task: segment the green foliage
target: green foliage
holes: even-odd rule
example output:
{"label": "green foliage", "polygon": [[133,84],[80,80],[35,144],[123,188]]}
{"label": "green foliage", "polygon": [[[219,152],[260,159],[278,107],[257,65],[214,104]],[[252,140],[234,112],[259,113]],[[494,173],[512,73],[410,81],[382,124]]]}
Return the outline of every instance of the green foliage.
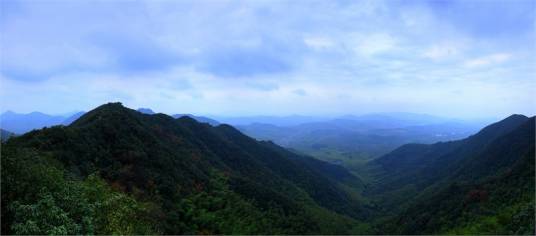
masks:
{"label": "green foliage", "polygon": [[95,232],[102,234],[150,234],[155,232],[152,226],[153,222],[148,217],[148,204],[144,204],[139,202],[125,194],[113,190],[101,179],[95,175],[90,175],[83,183],[84,198],[92,204],[92,212],[94,216]]}
{"label": "green foliage", "polygon": [[[57,203],[53,196],[49,193],[44,193],[38,200],[36,203],[23,205],[18,202],[13,202],[9,207],[9,211],[15,212],[15,219],[11,229],[13,234],[77,234],[81,233],[82,225],[77,224]],[[85,217],[81,223],[89,223],[87,217]]]}
{"label": "green foliage", "polygon": [[443,233],[466,234],[525,234],[534,232],[534,125],[515,129],[511,121],[507,128],[495,126],[468,140],[432,145],[407,145],[371,165],[353,162],[367,179],[366,183],[341,167],[292,153],[270,142],[259,142],[246,136],[227,124],[214,127],[196,122],[186,117],[175,119],[161,114],[145,115],[116,104],[106,104],[88,113],[67,127],[59,126],[31,132],[2,143],[1,155],[2,201],[2,234],[383,234],[387,233],[410,234],[432,234]]}
{"label": "green foliage", "polygon": [[[453,162],[441,167],[442,179],[435,181],[412,199],[409,195],[398,194],[381,203],[397,201],[397,196],[409,204],[399,207],[397,215],[377,225],[377,232],[387,232],[399,234],[412,234],[416,233],[437,234],[533,234],[535,230],[534,222],[536,214],[534,207],[536,200],[534,195],[535,187],[534,176],[535,172],[534,159],[535,152],[534,129],[534,118],[524,118],[525,122],[512,127],[512,119],[506,119],[506,128],[499,123],[486,128],[480,133],[466,140],[459,141],[460,145],[454,145],[454,150],[436,150],[445,145],[438,145],[427,147],[427,152],[432,153],[442,152],[451,153],[442,157],[448,159]],[[394,189],[399,191],[409,184]],[[465,157],[457,160],[455,154]],[[444,174],[445,169],[452,170],[448,174]],[[414,189],[413,193],[417,194],[419,189]],[[424,179],[427,175],[418,175]],[[498,129],[503,134],[497,134]],[[406,158],[403,154],[400,158]],[[514,121],[519,118],[514,117]]]}
{"label": "green foliage", "polygon": [[176,207],[179,218],[176,224],[181,224],[184,229],[184,233],[191,234],[258,234],[262,232],[267,234],[282,233],[282,231],[278,232],[274,220],[282,217],[276,213],[271,212],[273,209],[264,212],[257,208],[253,203],[246,200],[228,189],[225,178],[218,175],[211,181],[212,188],[207,191],[202,191],[191,195],[176,202]]}
{"label": "green foliage", "polygon": [[[316,162],[292,153],[273,145],[266,145],[246,136],[229,126],[223,125],[216,127],[198,123],[187,117],[176,119],[160,114],[145,115],[123,107],[119,104],[107,104],[87,113],[68,127],[54,127],[32,132],[9,140],[2,151],[2,162],[12,162],[19,166],[2,165],[2,174],[6,173],[4,186],[15,189],[17,194],[1,199],[8,205],[14,206],[4,213],[9,220],[3,226],[3,232],[36,232],[43,233],[61,229],[70,234],[89,233],[112,234],[141,234],[154,231],[167,234],[257,234],[268,233],[272,234],[335,233],[348,233],[356,223],[355,217],[365,215],[358,200],[340,185],[352,176],[342,168],[336,170],[322,162]],[[59,213],[64,212],[67,218],[51,219],[51,225],[41,223],[36,218],[45,216],[46,212],[39,212],[44,203],[57,207]],[[13,210],[25,208],[38,210],[24,211],[17,215]],[[36,186],[44,192],[36,192],[34,181],[47,181]],[[17,172],[17,168],[27,168],[28,172]],[[325,170],[331,170],[329,174],[321,174]],[[321,212],[326,218],[316,217]],[[46,176],[40,180],[37,174]],[[322,223],[327,220],[333,223]]]}
{"label": "green foliage", "polygon": [[146,208],[131,197],[113,190],[101,179],[95,175],[88,176],[84,181],[67,179],[64,175],[64,171],[58,163],[49,158],[38,155],[33,151],[27,149],[19,150],[3,147],[2,154],[2,232],[13,234],[139,234],[154,233],[151,227],[152,222],[146,218],[147,212]]}

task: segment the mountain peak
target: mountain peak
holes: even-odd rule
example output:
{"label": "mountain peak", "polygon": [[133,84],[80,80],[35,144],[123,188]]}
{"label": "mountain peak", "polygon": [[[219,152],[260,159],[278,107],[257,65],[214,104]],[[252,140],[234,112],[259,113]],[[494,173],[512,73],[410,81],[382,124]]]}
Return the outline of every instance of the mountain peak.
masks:
{"label": "mountain peak", "polygon": [[132,110],[124,106],[123,105],[123,104],[119,102],[110,102],[97,107],[89,112],[87,113],[97,112],[110,111],[114,111],[125,110],[125,109]]}
{"label": "mountain peak", "polygon": [[101,108],[107,108],[118,107],[125,108],[122,104],[121,102],[111,102],[104,104],[94,109],[95,110]]}
{"label": "mountain peak", "polygon": [[124,106],[119,102],[114,103],[108,103],[100,106],[88,112],[83,115],[78,119],[71,124],[75,126],[78,126],[94,122],[94,121],[101,120],[108,118],[119,117],[125,117],[129,113],[135,111]]}
{"label": "mountain peak", "polygon": [[181,121],[190,122],[197,122],[197,121],[194,117],[186,115],[182,116],[180,116],[176,118],[172,116],[173,118]]}
{"label": "mountain peak", "polygon": [[[212,221],[208,232],[232,234],[235,226],[229,229],[212,222],[231,222],[226,224],[240,223],[244,217],[255,217],[243,224],[245,228],[257,219],[275,218],[274,223],[268,222],[265,227],[281,227],[273,229],[284,234],[312,234],[308,226],[322,224],[313,212],[318,210],[329,216],[331,222],[340,222],[344,229],[335,232],[350,233],[352,229],[349,224],[367,214],[360,201],[341,185],[346,183],[338,176],[352,176],[345,169],[334,169],[332,165],[300,156],[279,147],[266,145],[244,135],[229,125],[215,127],[199,123],[187,116],[175,119],[164,114],[145,115],[116,103],[108,103],[90,111],[69,126],[32,132],[7,143],[7,150],[17,150],[21,148],[31,148],[38,153],[46,154],[59,163],[59,171],[65,171],[66,175],[84,178],[95,173],[118,191],[123,192],[138,199],[146,199],[158,209],[159,218],[165,225],[155,224],[155,232],[166,234],[187,234],[204,231],[207,220],[187,217],[185,221],[176,221],[177,212],[182,213],[182,209],[205,211],[217,211],[217,221]],[[193,199],[189,196],[194,196],[195,206],[179,200],[177,204],[163,205],[176,199]],[[278,223],[292,220],[300,224],[294,228]],[[182,225],[202,225],[192,231]],[[11,199],[22,199],[28,193],[24,192]],[[2,152],[2,162],[10,153],[21,153],[17,152]],[[154,214],[149,208],[139,216]],[[197,203],[198,195],[203,203],[211,203],[205,206]],[[22,160],[13,154],[9,160]],[[27,162],[15,165],[6,165],[16,168]],[[14,185],[20,182],[16,179],[9,183]],[[16,169],[9,169],[8,173],[16,173]],[[238,211],[245,214],[226,214]],[[37,163],[33,159],[27,163]],[[218,200],[211,195],[219,195]],[[138,213],[127,215],[136,217]],[[232,221],[222,221],[223,217]],[[323,173],[332,170],[328,175]],[[134,218],[135,223],[141,222]]]}
{"label": "mountain peak", "polygon": [[484,129],[480,132],[489,130],[490,128],[497,129],[512,129],[518,126],[528,120],[529,118],[523,115],[518,114],[514,114],[507,117],[502,120],[492,124],[484,128]]}
{"label": "mountain peak", "polygon": [[530,119],[523,115],[513,114],[500,121],[489,125],[480,130],[479,132],[467,138],[466,140],[472,142],[475,147],[485,146],[490,142],[498,137],[510,132],[524,123]]}
{"label": "mountain peak", "polygon": [[528,117],[524,115],[520,114],[513,114],[507,117],[508,118],[503,119],[503,121],[508,120],[524,120],[528,119]]}
{"label": "mountain peak", "polygon": [[42,116],[50,116],[41,112],[35,111],[33,112],[27,114],[27,115]]}

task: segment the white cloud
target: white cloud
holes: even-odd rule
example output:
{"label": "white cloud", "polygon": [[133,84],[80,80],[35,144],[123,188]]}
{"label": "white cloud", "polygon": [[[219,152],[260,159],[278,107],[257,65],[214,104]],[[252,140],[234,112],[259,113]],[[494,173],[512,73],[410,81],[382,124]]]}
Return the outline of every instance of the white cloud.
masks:
{"label": "white cloud", "polygon": [[365,34],[356,35],[354,38],[352,43],[353,45],[352,47],[356,53],[365,56],[370,56],[381,53],[387,52],[395,48],[397,44],[397,40],[389,34],[385,33],[373,33],[375,34],[363,35]]}
{"label": "white cloud", "polygon": [[[503,88],[505,97],[516,95],[530,100],[534,91],[534,52],[533,38],[524,38],[519,35],[492,38],[469,34],[449,19],[441,18],[427,3],[401,4],[391,1],[320,1],[310,5],[300,1],[179,1],[152,1],[125,3],[81,4],[37,4],[23,1],[24,10],[0,21],[2,61],[0,77],[0,96],[5,108],[28,111],[49,109],[60,112],[87,109],[106,101],[120,99],[135,107],[142,106],[169,112],[256,114],[281,113],[350,112],[349,106],[359,111],[410,108],[417,105],[439,111],[454,107],[472,111],[474,106],[492,103],[503,103],[504,110],[513,111],[516,104],[497,100],[494,89],[478,90],[480,86],[487,84],[493,88]],[[201,68],[212,60],[227,72],[247,72],[255,68],[265,69],[273,57],[289,68],[282,73],[251,73],[238,79],[234,76],[224,77]],[[34,72],[29,76],[40,76],[49,70],[48,79],[26,81],[16,73],[7,73],[10,68],[20,69],[13,72]],[[97,44],[99,37],[113,41],[109,48]],[[148,64],[156,64],[148,71],[128,70]],[[465,91],[452,100],[448,91]],[[168,53],[179,56],[178,60],[164,60]],[[495,30],[488,22],[481,29]],[[467,81],[482,83],[469,87]],[[507,61],[512,63],[486,68]],[[301,89],[309,96],[295,96],[302,94]],[[470,99],[475,103],[463,105]],[[138,39],[129,44],[127,39]]]}
{"label": "white cloud", "polygon": [[448,42],[450,43],[445,43],[434,45],[426,49],[422,52],[422,56],[433,60],[438,60],[453,57],[458,55],[462,53],[463,47],[463,45],[458,44]]}
{"label": "white cloud", "polygon": [[463,66],[470,68],[486,66],[502,63],[511,59],[511,54],[505,53],[495,53],[497,54],[493,54],[465,61]]}
{"label": "white cloud", "polygon": [[304,39],[304,43],[309,47],[313,49],[318,50],[328,49],[334,46],[334,42],[331,39],[323,37],[307,37],[305,38]]}

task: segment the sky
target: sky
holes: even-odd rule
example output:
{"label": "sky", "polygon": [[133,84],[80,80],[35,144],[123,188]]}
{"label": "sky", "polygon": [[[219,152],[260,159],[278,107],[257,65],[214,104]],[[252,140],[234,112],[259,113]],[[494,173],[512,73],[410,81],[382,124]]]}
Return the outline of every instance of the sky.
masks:
{"label": "sky", "polygon": [[514,113],[532,115],[536,114],[536,0],[407,1],[389,0],[358,1],[272,0],[231,1],[221,0],[169,1],[160,0],[142,1],[50,1],[44,0],[24,1],[0,0],[0,109],[21,112],[40,111],[55,114],[91,109],[103,103],[118,101],[131,108],[149,107],[158,112],[232,116],[263,115],[335,115],[377,112],[417,112],[452,117],[499,117]]}

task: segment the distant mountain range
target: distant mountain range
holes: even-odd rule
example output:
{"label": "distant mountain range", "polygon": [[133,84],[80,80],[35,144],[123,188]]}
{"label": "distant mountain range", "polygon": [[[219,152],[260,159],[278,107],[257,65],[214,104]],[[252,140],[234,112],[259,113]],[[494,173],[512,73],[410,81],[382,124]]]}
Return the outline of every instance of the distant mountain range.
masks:
{"label": "distant mountain range", "polygon": [[[86,113],[82,111],[73,113],[70,115],[50,115],[39,112],[34,112],[26,114],[21,114],[8,111],[0,115],[0,127],[5,130],[11,132],[18,134],[23,134],[32,130],[59,125],[69,125]],[[204,123],[208,123],[214,126],[220,124],[218,121],[206,117],[187,114],[177,114],[172,117],[179,118],[183,116],[187,116]],[[149,108],[140,108],[136,111],[146,114],[157,114]]]}
{"label": "distant mountain range", "polygon": [[222,123],[226,123],[235,126],[243,126],[257,124],[268,124],[283,127],[299,125],[301,124],[328,120],[331,118],[323,117],[306,116],[298,115],[292,115],[288,116],[254,116],[232,117],[213,117]]}
{"label": "distant mountain range", "polygon": [[385,154],[404,144],[411,143],[430,143],[464,138],[478,131],[484,124],[480,123],[441,118],[428,115],[405,113],[379,113],[360,116],[347,116],[320,122],[313,122],[283,127],[270,124],[262,124],[258,123],[237,126],[243,133],[260,140],[271,140],[280,145],[328,161],[344,164],[349,167],[356,165],[362,162]]}
{"label": "distant mountain range", "polygon": [[[409,113],[375,113],[359,116],[347,115],[336,118],[332,118],[294,115],[290,116],[262,116],[240,117],[220,117],[212,118],[190,114],[177,114],[171,115],[175,118],[179,118],[183,116],[187,116],[204,123],[208,123],[214,126],[220,124],[227,124],[242,127],[245,132],[252,130],[252,135],[257,138],[255,126],[270,125],[277,126],[283,128],[291,128],[295,126],[307,126],[338,121],[340,122],[351,121],[355,123],[351,129],[360,128],[371,129],[375,127],[388,128],[394,127],[398,128],[403,127],[445,122],[454,121],[429,115]],[[72,113],[68,115],[51,115],[39,112],[34,112],[26,114],[21,114],[8,111],[0,115],[1,125],[2,129],[18,134],[22,134],[35,129],[57,125],[68,125],[83,115],[83,111]],[[146,114],[156,114],[151,108],[140,108],[136,111]],[[265,138],[261,133],[258,138],[264,139]],[[274,138],[269,140],[279,141]]]}
{"label": "distant mountain range", "polygon": [[[298,126],[303,124],[327,122],[334,120],[350,120],[371,123],[375,122],[385,128],[389,128],[390,123],[392,127],[409,126],[413,126],[430,124],[454,122],[468,122],[465,120],[440,117],[432,115],[406,112],[381,112],[377,113],[371,113],[359,115],[326,116],[305,116],[301,115],[279,116],[241,116],[233,117],[217,116],[211,117],[221,122],[236,126],[247,126],[257,124],[267,124],[282,127]],[[472,120],[471,122],[478,123],[486,123],[493,122],[493,119]]]}
{"label": "distant mountain range", "polygon": [[5,130],[18,134],[20,134],[36,129],[49,126],[61,124],[66,118],[62,116],[53,116],[38,112],[34,112],[26,114],[20,114],[8,111],[0,115],[0,127]]}

